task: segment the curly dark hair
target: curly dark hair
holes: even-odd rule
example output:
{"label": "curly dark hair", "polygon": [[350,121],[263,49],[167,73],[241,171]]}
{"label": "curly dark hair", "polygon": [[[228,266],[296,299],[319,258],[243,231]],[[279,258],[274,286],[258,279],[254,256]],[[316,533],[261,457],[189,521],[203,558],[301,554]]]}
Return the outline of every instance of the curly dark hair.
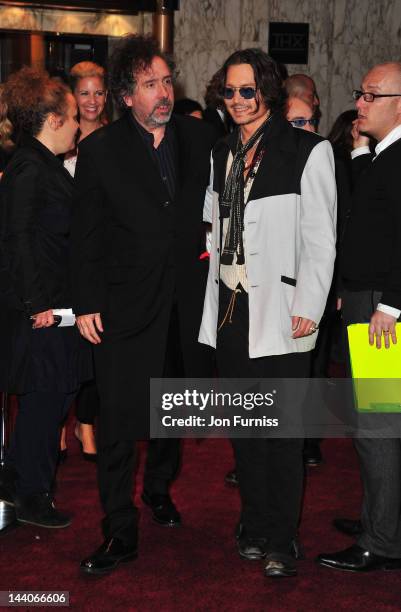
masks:
{"label": "curly dark hair", "polygon": [[56,78],[51,78],[48,73],[25,66],[10,76],[4,85],[3,96],[8,109],[8,116],[14,128],[20,132],[25,132],[36,137],[40,132],[48,115],[54,113],[64,119],[68,109],[67,95],[71,92],[67,85]]}
{"label": "curly dark hair", "polygon": [[267,53],[257,48],[242,49],[235,52],[226,60],[221,69],[214,74],[207,88],[205,99],[212,101],[215,107],[223,109],[224,105],[223,91],[229,66],[241,64],[248,64],[252,67],[254,74],[256,86],[260,93],[263,100],[267,107],[272,113],[278,111],[284,113],[286,99],[287,97],[283,82],[283,76],[279,66]]}
{"label": "curly dark hair", "polygon": [[136,75],[140,72],[149,69],[154,58],[159,57],[165,61],[171,71],[175,76],[175,62],[171,56],[160,51],[159,45],[155,38],[149,35],[143,36],[144,35],[128,34],[117,45],[110,59],[109,71],[109,86],[116,103],[122,111],[127,108],[123,98],[127,95],[132,95],[135,89],[136,81]]}

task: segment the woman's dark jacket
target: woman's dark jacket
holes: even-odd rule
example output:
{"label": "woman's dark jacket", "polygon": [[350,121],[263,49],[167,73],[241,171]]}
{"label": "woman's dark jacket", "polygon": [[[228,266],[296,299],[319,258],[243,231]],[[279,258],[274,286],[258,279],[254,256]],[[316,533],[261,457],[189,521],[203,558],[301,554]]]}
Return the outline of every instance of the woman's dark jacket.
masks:
{"label": "woman's dark jacket", "polygon": [[30,316],[50,309],[71,307],[69,268],[69,243],[71,212],[74,185],[73,180],[58,158],[35,138],[26,137],[5,169],[0,185],[0,390],[16,393],[25,393],[31,391],[58,391],[69,393],[77,389],[80,381],[90,378],[91,360],[89,345],[81,339],[76,327],[56,327],[33,330]]}

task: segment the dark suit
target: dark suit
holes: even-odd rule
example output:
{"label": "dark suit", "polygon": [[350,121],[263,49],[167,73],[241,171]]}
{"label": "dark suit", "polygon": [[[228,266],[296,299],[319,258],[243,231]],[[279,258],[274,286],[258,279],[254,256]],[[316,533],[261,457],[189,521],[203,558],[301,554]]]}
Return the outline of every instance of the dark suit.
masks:
{"label": "dark suit", "polygon": [[[401,138],[389,146],[373,161],[370,155],[357,157],[353,162],[356,180],[349,220],[346,227],[341,259],[341,269],[343,286],[343,318],[345,324],[368,322],[376,309],[378,302],[401,309],[401,218],[399,172],[401,157]],[[364,495],[361,518],[364,532],[357,542],[365,549],[382,556],[401,558],[401,441],[397,439],[355,439],[355,446],[359,455]]]}
{"label": "dark suit", "polygon": [[[176,194],[173,201],[139,132],[134,129],[129,114],[119,120],[85,139],[80,146],[76,175],[78,198],[75,209],[72,260],[75,310],[79,315],[100,312],[104,328],[101,344],[94,347],[96,374],[100,399],[99,434],[99,480],[102,499],[106,514],[114,520],[106,520],[106,533],[128,540],[132,536],[135,518],[131,501],[132,457],[133,441],[149,436],[149,378],[173,374],[165,367],[169,333],[175,327],[172,340],[179,346],[183,364],[182,376],[208,376],[211,372],[211,353],[197,342],[208,264],[198,258],[204,250],[205,230],[202,220],[202,208],[209,175],[209,159],[213,138],[205,124],[195,119],[177,116],[170,120],[177,140],[178,160]],[[109,475],[107,455],[123,457],[119,474]],[[171,462],[169,473],[159,485],[166,487],[174,472]],[[117,449],[125,441],[125,448]],[[125,502],[129,510],[124,514]]]}
{"label": "dark suit", "polygon": [[81,381],[91,377],[91,364],[89,351],[75,327],[32,329],[31,315],[54,308],[67,308],[72,306],[69,278],[69,237],[73,190],[73,180],[58,159],[35,138],[26,138],[6,168],[1,182],[0,299],[0,389],[19,395],[19,411],[9,459],[18,472],[18,486],[22,495],[49,491],[58,454],[59,426]]}
{"label": "dark suit", "polygon": [[228,134],[234,127],[231,119],[225,112],[223,120],[216,108],[209,106],[203,111],[203,120],[212,125],[214,129],[216,134],[216,138],[222,138]]}

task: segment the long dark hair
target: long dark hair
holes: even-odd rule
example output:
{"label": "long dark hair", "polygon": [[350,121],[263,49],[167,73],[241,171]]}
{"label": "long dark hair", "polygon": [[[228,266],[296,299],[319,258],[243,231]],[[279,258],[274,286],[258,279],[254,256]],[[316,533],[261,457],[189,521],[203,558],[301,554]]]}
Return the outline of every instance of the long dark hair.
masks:
{"label": "long dark hair", "polygon": [[272,113],[277,111],[284,112],[285,104],[287,96],[283,83],[283,77],[280,69],[277,63],[266,53],[260,49],[256,48],[248,48],[250,49],[239,50],[233,53],[225,62],[220,70],[216,72],[208,87],[207,94],[209,99],[213,99],[215,104],[219,108],[224,108],[223,90],[226,82],[227,73],[229,66],[241,64],[250,64],[253,70],[256,86],[259,91],[262,98],[267,107]]}
{"label": "long dark hair", "polygon": [[350,158],[350,154],[353,147],[353,139],[351,133],[353,120],[357,119],[358,114],[356,110],[347,110],[340,114],[335,121],[327,137],[333,147],[333,149],[337,155],[347,159]]}

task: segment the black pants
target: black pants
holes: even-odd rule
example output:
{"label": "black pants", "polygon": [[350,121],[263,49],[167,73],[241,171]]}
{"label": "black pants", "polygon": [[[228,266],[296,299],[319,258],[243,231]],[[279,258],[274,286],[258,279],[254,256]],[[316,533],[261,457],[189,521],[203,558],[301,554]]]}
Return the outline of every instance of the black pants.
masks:
{"label": "black pants", "polygon": [[[103,522],[103,531],[106,538],[117,537],[129,545],[136,544],[138,512],[132,501],[133,478],[135,463],[135,442],[130,440],[122,440],[104,447],[98,445],[98,479],[101,502],[105,515]],[[170,484],[178,472],[180,461],[180,439],[155,439],[149,441],[148,446],[144,478],[144,490],[149,494],[167,494]],[[167,342],[165,363],[163,375],[167,378],[184,377],[184,366],[181,352],[177,309],[173,307],[170,319]]]}
{"label": "black pants", "polygon": [[7,455],[6,465],[14,470],[17,474],[16,488],[18,496],[23,498],[31,495],[50,491],[54,480],[59,450],[60,427],[75,397],[75,392],[67,394],[59,392],[33,392],[18,396],[18,409],[15,427]]}
{"label": "black pants", "polygon": [[75,413],[77,419],[80,423],[93,425],[99,412],[99,398],[96,383],[95,381],[89,381],[82,385],[76,399],[76,409]]}
{"label": "black pants", "polygon": [[[363,529],[363,533],[357,541],[360,546],[376,554],[396,558],[401,558],[401,439],[392,439],[358,438],[353,441],[359,457],[363,490],[363,498],[361,518]],[[371,317],[380,301],[381,293],[376,291],[344,291],[342,299],[343,321],[345,326],[354,323],[370,322]],[[349,356],[348,358],[348,369],[350,374]]]}
{"label": "black pants", "polygon": [[[303,439],[241,439],[232,439],[236,462],[242,506],[241,519],[246,534],[251,537],[267,537],[270,552],[290,553],[291,543],[296,534],[299,519],[303,488]],[[249,323],[248,296],[244,291],[237,295],[231,319],[231,323],[227,321],[218,333],[216,352],[218,375],[225,378],[308,378],[310,374],[310,353],[289,354],[250,359],[248,339]],[[220,283],[219,324],[223,319],[228,307],[232,292]],[[296,397],[294,401],[294,411],[300,411],[304,397]]]}

